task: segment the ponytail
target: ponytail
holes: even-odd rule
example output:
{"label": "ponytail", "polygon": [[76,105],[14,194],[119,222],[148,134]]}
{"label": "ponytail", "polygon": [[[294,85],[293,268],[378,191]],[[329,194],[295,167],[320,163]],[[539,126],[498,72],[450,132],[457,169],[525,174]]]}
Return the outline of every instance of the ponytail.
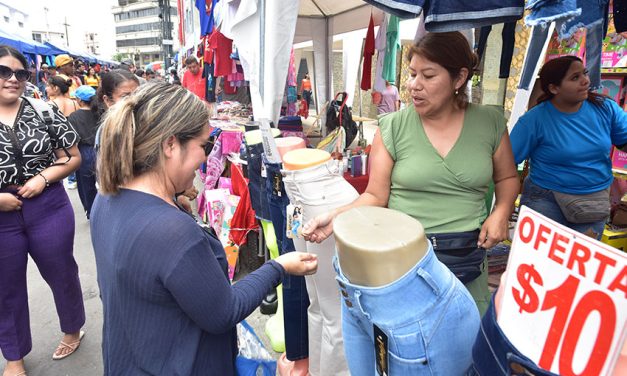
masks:
{"label": "ponytail", "polygon": [[135,121],[133,99],[129,98],[115,105],[111,110],[106,113],[101,128],[99,155],[97,161],[97,173],[100,189],[104,194],[116,194],[121,186],[131,179],[134,175],[134,170],[133,165]]}

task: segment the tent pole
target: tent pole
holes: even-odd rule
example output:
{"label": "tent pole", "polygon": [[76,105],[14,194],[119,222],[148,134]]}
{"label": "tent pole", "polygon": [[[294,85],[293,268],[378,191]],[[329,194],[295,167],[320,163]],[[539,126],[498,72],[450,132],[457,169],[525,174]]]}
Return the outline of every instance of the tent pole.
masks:
{"label": "tent pole", "polygon": [[259,76],[259,89],[262,102],[264,97],[264,88],[265,56],[265,40],[266,4],[265,0],[260,0],[259,4],[260,8],[260,53]]}

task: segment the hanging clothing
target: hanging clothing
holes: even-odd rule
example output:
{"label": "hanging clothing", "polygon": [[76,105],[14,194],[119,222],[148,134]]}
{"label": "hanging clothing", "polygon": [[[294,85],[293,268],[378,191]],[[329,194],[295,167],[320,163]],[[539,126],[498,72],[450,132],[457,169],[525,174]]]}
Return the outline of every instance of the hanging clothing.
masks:
{"label": "hanging clothing", "polygon": [[386,84],[383,78],[383,69],[385,58],[386,53],[387,35],[387,27],[389,16],[385,16],[383,21],[379,28],[377,36],[375,40],[375,47],[377,51],[377,63],[375,72],[374,87],[374,92],[380,92],[386,89]]}
{"label": "hanging clothing", "polygon": [[232,60],[230,57],[232,50],[232,40],[224,36],[218,29],[214,30],[209,38],[209,46],[213,53],[215,59],[214,70],[214,77],[220,77],[227,76],[232,73]]}
{"label": "hanging clothing", "polygon": [[617,33],[621,33],[627,31],[627,1],[613,1],[613,10],[614,22],[615,28]]}
{"label": "hanging clothing", "polygon": [[364,0],[365,2],[385,11],[385,12],[399,17],[405,19],[409,19],[418,17],[423,12],[423,8],[428,7],[427,0]]}
{"label": "hanging clothing", "polygon": [[362,75],[360,88],[363,90],[370,90],[371,86],[371,80],[372,60],[375,50],[374,22],[372,14],[371,15],[368,28],[364,45]]}
{"label": "hanging clothing", "polygon": [[427,9],[425,9],[425,16],[426,30],[430,32],[446,32],[471,29],[494,24],[509,22],[514,22],[523,17],[525,0],[492,0],[470,1],[431,0]]}
{"label": "hanging clothing", "polygon": [[388,81],[390,83],[396,83],[396,78],[397,52],[400,47],[399,32],[400,21],[397,16],[391,15],[387,28],[386,37],[387,42],[382,76],[384,80]]}
{"label": "hanging clothing", "polygon": [[[516,22],[511,22],[503,24],[502,35],[502,46],[500,62],[499,78],[509,78],[510,74],[511,63],[513,55],[515,40]],[[486,47],[488,37],[492,29],[492,25],[481,27],[477,53],[479,60],[481,60]]]}
{"label": "hanging clothing", "polygon": [[199,12],[200,22],[201,36],[205,35],[210,34],[212,27],[212,17],[210,16],[211,12],[211,7],[212,3],[211,0],[195,0],[195,5]]}
{"label": "hanging clothing", "polygon": [[233,194],[241,197],[232,219],[231,220],[231,228],[229,237],[236,245],[240,246],[246,243],[246,238],[249,231],[259,229],[255,217],[255,212],[252,207],[250,199],[250,193],[247,186],[247,182],[243,175],[241,167],[234,163],[231,166],[231,179],[233,191]]}

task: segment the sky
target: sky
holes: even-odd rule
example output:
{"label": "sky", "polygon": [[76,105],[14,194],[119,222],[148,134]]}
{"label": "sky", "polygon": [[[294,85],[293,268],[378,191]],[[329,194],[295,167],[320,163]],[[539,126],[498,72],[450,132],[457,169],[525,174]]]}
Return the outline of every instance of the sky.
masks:
{"label": "sky", "polygon": [[57,0],[53,1],[39,0],[23,0],[13,5],[29,14],[29,22],[32,30],[46,30],[46,19],[44,7],[48,8],[47,17],[50,31],[65,32],[64,18],[67,17],[70,48],[84,50],[84,36],[86,32],[96,32],[100,40],[100,55],[105,58],[110,58],[115,52],[115,26],[112,11],[112,6],[117,5],[117,0]]}

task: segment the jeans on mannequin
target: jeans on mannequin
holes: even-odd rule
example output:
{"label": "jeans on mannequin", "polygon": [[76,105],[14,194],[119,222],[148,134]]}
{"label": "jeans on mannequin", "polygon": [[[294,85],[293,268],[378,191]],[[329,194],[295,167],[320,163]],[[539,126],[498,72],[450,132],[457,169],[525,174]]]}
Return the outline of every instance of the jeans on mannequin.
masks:
{"label": "jeans on mannequin", "polygon": [[539,367],[532,361],[515,348],[511,343],[498,325],[494,299],[496,292],[493,296],[488,310],[482,318],[479,333],[476,338],[472,351],[472,359],[473,363],[466,373],[467,376],[520,375],[558,376]]}
{"label": "jeans on mannequin", "polygon": [[337,258],[333,260],[342,297],[342,323],[347,361],[352,375],[375,375],[374,324],[388,337],[388,353],[389,375],[462,375],[472,363],[471,350],[479,328],[480,316],[472,298],[464,286],[436,257],[430,242],[429,249],[423,258],[401,278],[387,285],[379,287],[366,287],[352,284],[343,274]]}
{"label": "jeans on mannequin", "polygon": [[[283,290],[283,307],[286,353],[287,359],[293,361],[309,357],[308,344],[308,327],[307,312],[309,301],[304,277],[285,274],[282,282]],[[269,163],[263,154],[263,162],[267,171],[266,186],[266,193],[269,206],[269,210],[276,236],[280,254],[295,251],[292,239],[286,237],[286,210],[289,200],[282,181],[281,164]]]}
{"label": "jeans on mannequin", "polygon": [[[499,78],[508,78],[510,74],[511,63],[515,44],[515,36],[516,22],[503,23],[502,36],[502,47],[500,61]],[[488,37],[492,29],[492,26],[485,26],[481,28],[477,51],[478,53],[479,60],[481,60],[485,51]]]}
{"label": "jeans on mannequin", "polygon": [[[332,260],[335,250],[335,238],[331,236],[319,244],[308,242],[301,238],[294,239],[295,250],[313,253],[318,256],[318,269],[316,274],[305,277],[310,303],[308,311],[309,345],[309,372],[311,376],[340,375],[349,375],[345,358],[341,324],[341,304],[340,295],[334,279],[335,275]],[[320,214],[327,213],[333,209],[349,204],[359,196],[355,189],[340,175],[338,162],[332,160],[316,166],[294,171],[282,170],[285,188],[292,205],[302,205],[303,223]]]}

